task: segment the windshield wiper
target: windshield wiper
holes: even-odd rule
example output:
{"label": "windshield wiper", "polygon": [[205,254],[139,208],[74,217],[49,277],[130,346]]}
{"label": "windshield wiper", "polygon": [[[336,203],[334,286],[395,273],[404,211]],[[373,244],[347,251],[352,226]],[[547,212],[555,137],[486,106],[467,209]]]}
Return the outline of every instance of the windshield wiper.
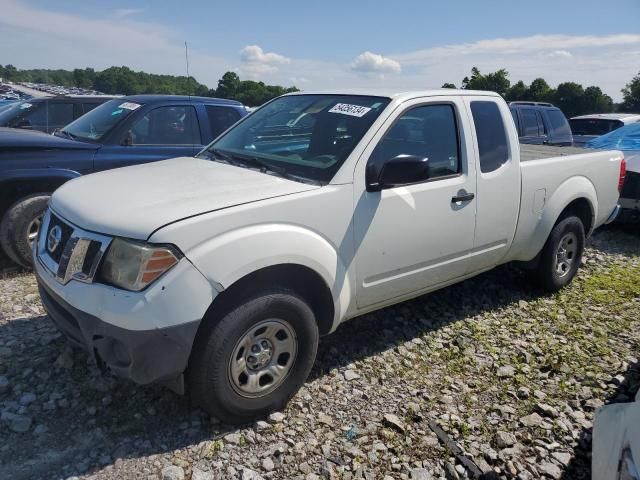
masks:
{"label": "windshield wiper", "polygon": [[252,155],[244,155],[225,151],[215,148],[210,148],[207,152],[211,158],[217,161],[222,161],[232,165],[244,168],[256,168],[262,173],[272,172],[281,177],[300,182],[317,184],[313,180],[288,172],[286,168],[267,162],[256,156]]}

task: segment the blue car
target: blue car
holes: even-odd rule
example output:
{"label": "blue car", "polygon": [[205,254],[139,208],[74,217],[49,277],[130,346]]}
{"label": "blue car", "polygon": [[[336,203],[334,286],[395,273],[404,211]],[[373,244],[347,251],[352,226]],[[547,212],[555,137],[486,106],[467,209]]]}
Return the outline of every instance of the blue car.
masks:
{"label": "blue car", "polygon": [[623,152],[626,163],[626,173],[623,185],[621,185],[620,194],[620,203],[622,210],[618,218],[621,222],[635,223],[640,222],[640,123],[636,122],[616,129],[609,133],[596,138],[583,145],[587,148],[613,150],[619,150]]}
{"label": "blue car", "polygon": [[88,173],[176,157],[193,156],[222,132],[248,113],[240,102],[213,98],[163,95],[139,95],[113,99],[104,103],[50,135],[38,131],[7,128],[0,128],[0,246],[7,256],[20,265],[28,268],[31,264],[31,246],[38,233],[41,216],[52,192],[66,181]]}

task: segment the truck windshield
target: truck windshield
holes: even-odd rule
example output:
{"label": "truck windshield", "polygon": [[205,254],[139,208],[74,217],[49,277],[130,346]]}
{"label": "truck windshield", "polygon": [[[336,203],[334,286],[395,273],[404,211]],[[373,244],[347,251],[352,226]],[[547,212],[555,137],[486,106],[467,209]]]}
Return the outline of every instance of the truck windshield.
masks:
{"label": "truck windshield", "polygon": [[44,107],[46,102],[32,102],[26,101],[24,102],[16,102],[7,107],[9,108],[0,109],[0,126],[5,127],[31,127],[33,123],[46,124],[46,117]]}
{"label": "truck windshield", "polygon": [[319,183],[328,183],[382,111],[390,102],[390,98],[350,95],[293,95],[279,98],[256,111],[206,148],[199,156],[217,159],[276,172],[293,179],[297,177]]}
{"label": "truck windshield", "polygon": [[130,115],[134,111],[139,108],[141,104],[120,99],[114,99],[104,103],[67,125],[61,130],[61,134],[76,139],[84,141],[97,142],[101,140],[111,129]]}

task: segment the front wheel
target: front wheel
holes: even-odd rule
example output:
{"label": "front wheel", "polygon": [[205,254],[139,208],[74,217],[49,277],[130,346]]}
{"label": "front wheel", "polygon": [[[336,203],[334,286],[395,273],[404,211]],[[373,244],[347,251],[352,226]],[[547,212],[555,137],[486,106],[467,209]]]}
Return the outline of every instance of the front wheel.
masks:
{"label": "front wheel", "polygon": [[575,276],[581,263],[585,240],[584,226],[581,220],[575,216],[568,216],[561,220],[554,226],[543,248],[537,267],[531,271],[531,276],[544,289],[551,292],[557,291],[569,283]]}
{"label": "front wheel", "polygon": [[6,212],[0,224],[0,245],[11,260],[23,267],[32,268],[32,249],[38,235],[43,214],[50,198],[50,193],[38,193],[23,198],[14,203]]}
{"label": "front wheel", "polygon": [[187,374],[190,392],[194,401],[210,414],[228,423],[243,423],[265,416],[270,412],[282,408],[304,383],[315,361],[319,337],[317,323],[313,312],[306,302],[293,292],[286,290],[274,290],[259,294],[231,309],[228,313],[218,320],[210,319],[201,329],[196,340]]}

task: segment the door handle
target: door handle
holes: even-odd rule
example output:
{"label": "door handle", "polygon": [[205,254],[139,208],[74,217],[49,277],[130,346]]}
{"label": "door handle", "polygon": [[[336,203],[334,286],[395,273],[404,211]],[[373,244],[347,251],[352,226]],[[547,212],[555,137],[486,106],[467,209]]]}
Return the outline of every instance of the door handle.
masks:
{"label": "door handle", "polygon": [[451,202],[453,203],[466,202],[471,201],[475,198],[475,194],[473,193],[463,193],[465,194],[460,194],[453,197],[452,196]]}

